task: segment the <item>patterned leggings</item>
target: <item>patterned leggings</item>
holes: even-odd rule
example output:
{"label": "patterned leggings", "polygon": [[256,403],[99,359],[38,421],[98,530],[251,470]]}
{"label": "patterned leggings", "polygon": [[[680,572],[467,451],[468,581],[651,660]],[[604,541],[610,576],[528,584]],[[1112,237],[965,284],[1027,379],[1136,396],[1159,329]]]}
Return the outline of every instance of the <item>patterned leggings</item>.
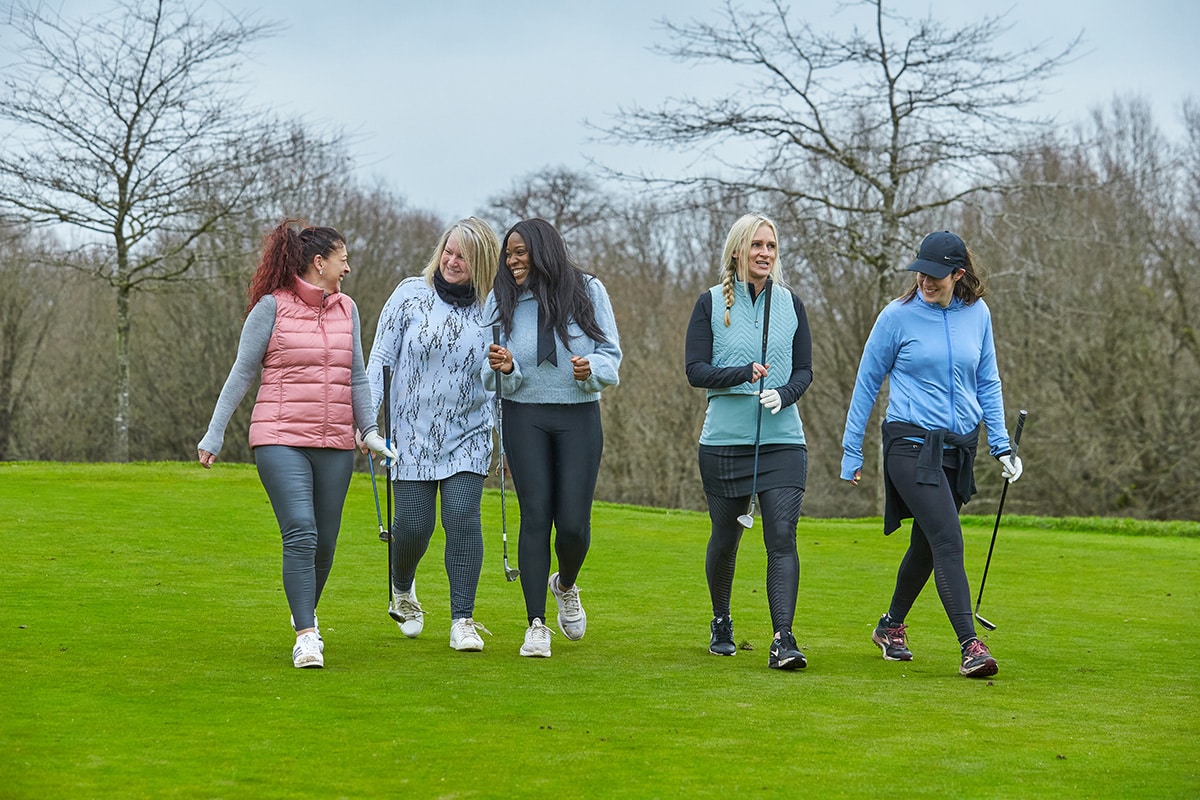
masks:
{"label": "patterned leggings", "polygon": [[[773,631],[790,631],[793,624],[798,593],[800,567],[796,543],[796,533],[804,492],[799,487],[782,487],[758,492],[764,541],[768,555],[766,585]],[[736,519],[748,509],[749,497],[730,498],[708,495],[707,499],[712,526],[706,557],[706,570],[714,617],[729,616],[732,590],[738,548],[745,529]]]}
{"label": "patterned leggings", "polygon": [[395,512],[391,528],[395,541],[393,548],[393,580],[397,590],[404,591],[411,589],[418,564],[428,548],[434,531],[437,493],[441,489],[441,522],[446,535],[444,562],[449,581],[451,618],[473,617],[475,600],[483,559],[483,543],[480,512],[484,475],[468,472],[461,472],[439,481],[393,481]]}

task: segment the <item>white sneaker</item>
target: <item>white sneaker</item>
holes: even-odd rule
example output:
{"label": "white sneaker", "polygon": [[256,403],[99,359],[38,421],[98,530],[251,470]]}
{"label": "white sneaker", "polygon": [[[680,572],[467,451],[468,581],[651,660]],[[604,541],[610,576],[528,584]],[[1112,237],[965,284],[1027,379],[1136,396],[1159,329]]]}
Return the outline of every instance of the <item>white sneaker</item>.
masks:
{"label": "white sneaker", "polygon": [[[320,633],[318,617],[314,613],[314,628],[319,644],[320,651],[323,653],[324,647],[323,639]],[[294,616],[290,616],[290,622],[293,629],[295,632],[296,628]]]}
{"label": "white sneaker", "polygon": [[293,651],[293,663],[296,668],[320,668],[324,666],[321,642],[315,633],[310,632],[303,634],[297,638]]}
{"label": "white sneaker", "polygon": [[493,635],[482,625],[469,617],[454,620],[451,628],[449,646],[455,650],[465,652],[478,652],[484,650],[484,643],[477,630]]}
{"label": "white sneaker", "polygon": [[409,638],[416,638],[422,632],[424,615],[423,610],[415,594],[415,581],[408,592],[400,592],[393,587],[392,594],[392,601],[388,610],[389,615],[396,621],[404,635]]}
{"label": "white sneaker", "polygon": [[544,625],[540,619],[535,619],[527,630],[520,652],[520,656],[549,658],[552,654],[550,649],[552,631]]}
{"label": "white sneaker", "polygon": [[586,631],[587,616],[579,601],[579,590],[577,585],[565,590],[560,589],[558,578],[559,573],[556,572],[550,576],[548,584],[558,604],[558,624],[560,629],[569,640],[577,640],[582,639]]}

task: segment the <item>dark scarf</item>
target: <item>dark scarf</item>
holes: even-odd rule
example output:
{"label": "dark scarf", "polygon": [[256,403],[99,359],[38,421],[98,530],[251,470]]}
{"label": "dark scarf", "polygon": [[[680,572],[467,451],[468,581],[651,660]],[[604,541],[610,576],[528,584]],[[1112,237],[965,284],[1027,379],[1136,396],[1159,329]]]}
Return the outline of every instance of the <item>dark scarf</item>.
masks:
{"label": "dark scarf", "polygon": [[440,299],[448,304],[462,308],[468,307],[476,303],[477,297],[475,288],[473,284],[450,284],[443,276],[439,268],[433,273],[433,285]]}
{"label": "dark scarf", "polygon": [[952,447],[951,456],[957,470],[957,481],[951,488],[958,502],[965,505],[976,492],[973,470],[980,430],[979,425],[965,435],[959,435],[944,429],[930,431],[904,421],[885,421],[882,427],[884,447],[883,452],[883,475],[885,487],[884,531],[887,536],[899,527],[902,520],[913,516],[889,477],[887,466],[887,456],[892,442],[903,437],[922,437],[922,446],[918,455],[916,472],[918,483],[924,485],[939,485],[943,473],[944,447]]}
{"label": "dark scarf", "polygon": [[552,365],[557,366],[556,343],[554,330],[547,319],[540,303],[538,303],[538,328],[537,365],[549,360]]}

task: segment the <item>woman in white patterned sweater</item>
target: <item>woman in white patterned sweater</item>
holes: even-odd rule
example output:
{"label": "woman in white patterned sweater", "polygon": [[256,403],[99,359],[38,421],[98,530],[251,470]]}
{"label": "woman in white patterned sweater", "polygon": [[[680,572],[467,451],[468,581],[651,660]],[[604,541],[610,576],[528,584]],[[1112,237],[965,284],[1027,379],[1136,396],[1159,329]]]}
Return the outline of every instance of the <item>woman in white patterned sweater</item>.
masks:
{"label": "woman in white patterned sweater", "polygon": [[398,458],[389,471],[396,503],[391,528],[395,541],[392,554],[393,596],[389,611],[407,637],[414,638],[423,630],[424,612],[415,594],[415,571],[433,536],[438,490],[441,494],[441,522],[446,534],[445,565],[449,579],[451,619],[450,646],[459,651],[481,651],[484,646],[472,614],[484,554],[479,505],[492,453],[493,409],[480,377],[491,335],[483,316],[483,302],[496,274],[500,248],[496,233],[483,221],[472,217],[456,222],[444,232],[421,276],[404,279],[391,295],[381,314],[367,367],[375,409],[382,403],[383,367],[391,367],[390,409]]}

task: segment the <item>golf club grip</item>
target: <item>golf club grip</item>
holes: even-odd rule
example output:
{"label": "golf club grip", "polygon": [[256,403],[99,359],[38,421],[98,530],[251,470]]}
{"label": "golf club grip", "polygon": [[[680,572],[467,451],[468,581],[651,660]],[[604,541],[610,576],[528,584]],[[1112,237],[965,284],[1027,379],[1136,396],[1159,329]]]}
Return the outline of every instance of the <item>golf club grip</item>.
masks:
{"label": "golf club grip", "polygon": [[765,367],[767,360],[768,337],[769,329],[773,281],[769,276],[765,281],[764,296],[765,306],[763,316],[762,353],[762,362]]}
{"label": "golf club grip", "polygon": [[382,368],[383,382],[383,395],[382,402],[384,414],[385,441],[390,448],[392,431],[391,425],[390,402],[390,391],[391,369],[388,365]]}
{"label": "golf club grip", "polygon": [[1024,425],[1028,414],[1027,410],[1023,409],[1019,411],[1017,425],[1011,441],[1011,452],[1013,456],[1017,455],[1019,445]]}

